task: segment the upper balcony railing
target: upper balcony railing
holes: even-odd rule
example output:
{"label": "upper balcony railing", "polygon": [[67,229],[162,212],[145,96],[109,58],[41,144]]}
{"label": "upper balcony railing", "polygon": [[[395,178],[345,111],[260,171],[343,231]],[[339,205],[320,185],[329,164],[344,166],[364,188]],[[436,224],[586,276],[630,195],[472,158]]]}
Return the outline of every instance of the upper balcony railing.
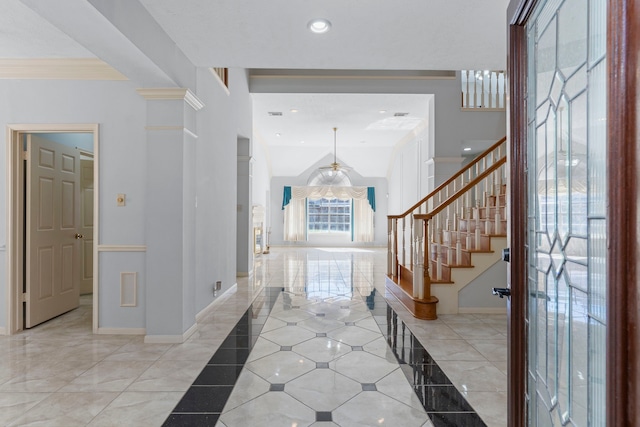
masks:
{"label": "upper balcony railing", "polygon": [[461,81],[462,91],[461,95],[462,103],[462,109],[470,111],[504,111],[506,106],[505,71],[477,70],[461,70]]}

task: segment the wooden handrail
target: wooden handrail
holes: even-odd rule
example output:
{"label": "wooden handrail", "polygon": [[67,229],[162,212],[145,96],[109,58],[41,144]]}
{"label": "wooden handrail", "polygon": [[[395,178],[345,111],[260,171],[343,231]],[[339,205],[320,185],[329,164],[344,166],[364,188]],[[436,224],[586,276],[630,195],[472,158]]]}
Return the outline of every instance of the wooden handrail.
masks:
{"label": "wooden handrail", "polygon": [[504,164],[506,163],[506,155],[493,164],[483,172],[472,180],[442,203],[431,211],[431,212],[423,214],[413,214],[414,219],[430,220],[434,216],[438,214],[457,199],[470,190]]}
{"label": "wooden handrail", "polygon": [[474,160],[436,188],[425,197],[403,213],[399,215],[387,215],[391,218],[401,218],[407,216],[421,205],[427,201],[432,197],[470,169],[506,141],[506,136],[505,136],[490,147],[474,159]]}

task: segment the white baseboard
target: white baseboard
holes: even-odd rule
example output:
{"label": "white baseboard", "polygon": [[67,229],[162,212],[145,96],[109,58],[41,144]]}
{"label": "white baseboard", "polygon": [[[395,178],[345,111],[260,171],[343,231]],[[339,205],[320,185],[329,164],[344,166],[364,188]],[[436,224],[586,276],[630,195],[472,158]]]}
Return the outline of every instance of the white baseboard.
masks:
{"label": "white baseboard", "polygon": [[200,319],[214,309],[216,306],[221,305],[228,295],[236,292],[237,288],[237,282],[219,296],[218,296],[208,305],[195,315],[196,322],[200,321]]}
{"label": "white baseboard", "polygon": [[103,335],[146,335],[146,328],[98,328],[96,334]]}
{"label": "white baseboard", "polygon": [[461,314],[507,314],[506,307],[459,307],[457,311]]}
{"label": "white baseboard", "polygon": [[197,324],[194,323],[190,328],[181,335],[145,335],[144,339],[144,343],[157,344],[155,343],[168,344],[179,344],[185,342],[192,334],[196,332],[197,328]]}

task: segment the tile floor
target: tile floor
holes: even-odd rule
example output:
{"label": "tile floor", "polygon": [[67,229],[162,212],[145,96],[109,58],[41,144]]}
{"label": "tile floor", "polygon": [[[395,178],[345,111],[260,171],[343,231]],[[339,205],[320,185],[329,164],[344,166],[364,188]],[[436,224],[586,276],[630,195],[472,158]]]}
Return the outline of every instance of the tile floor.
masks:
{"label": "tile floor", "polygon": [[144,344],[142,337],[91,335],[91,300],[84,297],[80,308],[31,330],[9,337],[0,337],[0,425],[101,426],[219,425],[224,426],[314,425],[493,426],[506,426],[506,315],[442,315],[438,320],[428,322],[414,319],[390,295],[383,299],[386,252],[379,249],[298,249],[272,248],[271,254],[258,257],[254,276],[238,280],[238,288],[219,297],[213,308],[199,320],[198,330],[187,342],[178,345]]}

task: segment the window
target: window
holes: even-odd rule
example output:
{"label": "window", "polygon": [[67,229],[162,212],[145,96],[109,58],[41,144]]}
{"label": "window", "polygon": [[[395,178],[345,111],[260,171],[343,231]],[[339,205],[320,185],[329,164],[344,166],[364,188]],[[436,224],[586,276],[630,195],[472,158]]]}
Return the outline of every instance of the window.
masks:
{"label": "window", "polygon": [[307,204],[307,227],[308,233],[351,233],[351,215],[352,199],[330,199],[322,198],[320,199],[308,199]]}

